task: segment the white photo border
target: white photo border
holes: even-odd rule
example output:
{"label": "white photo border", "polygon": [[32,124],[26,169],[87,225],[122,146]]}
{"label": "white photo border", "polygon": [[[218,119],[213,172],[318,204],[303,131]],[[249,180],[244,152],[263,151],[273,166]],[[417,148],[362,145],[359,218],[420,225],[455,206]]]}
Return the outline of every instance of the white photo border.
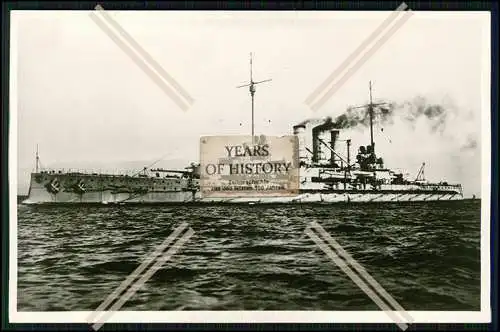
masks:
{"label": "white photo border", "polygon": [[[481,125],[482,182],[481,193],[481,297],[480,311],[406,311],[414,319],[413,323],[490,323],[492,318],[491,311],[491,248],[490,238],[491,168],[491,89],[491,12],[481,11],[473,11],[474,15],[483,15],[484,23],[482,39],[483,47]],[[108,323],[394,323],[384,311],[118,311],[109,319]],[[8,319],[9,323],[88,323],[87,319],[93,311],[82,311],[38,312],[17,310],[17,157],[17,110],[18,106],[17,93],[17,39],[18,27],[17,16],[20,11],[10,11],[10,81],[9,92],[10,99],[9,122],[9,166],[8,170],[9,178],[9,274]],[[426,11],[417,11],[418,15],[426,14]],[[444,16],[454,12],[443,12]],[[368,12],[359,11],[359,14]],[[463,15],[465,11],[459,11]]]}

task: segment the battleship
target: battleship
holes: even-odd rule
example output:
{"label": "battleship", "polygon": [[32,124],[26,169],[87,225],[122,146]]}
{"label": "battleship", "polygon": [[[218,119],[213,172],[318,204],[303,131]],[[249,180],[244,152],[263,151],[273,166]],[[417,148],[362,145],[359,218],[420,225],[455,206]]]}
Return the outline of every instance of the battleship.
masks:
{"label": "battleship", "polygon": [[[152,168],[154,164],[129,174],[106,174],[82,171],[49,169],[41,168],[37,147],[35,170],[31,174],[28,196],[22,203],[29,204],[95,203],[104,204],[151,203],[246,203],[252,204],[283,203],[390,202],[435,201],[463,200],[462,184],[450,184],[445,181],[430,182],[425,179],[425,162],[420,168],[415,178],[410,178],[404,173],[386,167],[383,160],[376,152],[373,132],[374,110],[384,103],[372,103],[372,82],[369,83],[369,103],[358,107],[365,109],[369,118],[370,140],[369,144],[359,146],[354,158],[351,158],[352,139],[342,137],[342,130],[329,118],[319,121],[306,121],[293,127],[293,135],[297,137],[298,143],[299,170],[298,174],[299,186],[296,195],[256,197],[204,197],[203,192],[200,188],[200,163],[192,163],[183,169],[174,169]],[[250,83],[238,87],[249,87],[251,98],[251,137],[254,137],[254,103],[255,85],[272,80],[253,81],[252,70],[252,56],[250,56]]]}
{"label": "battleship", "polygon": [[[229,198],[203,197],[200,190],[200,163],[193,163],[182,170],[155,168],[145,168],[136,174],[125,175],[93,173],[81,171],[46,169],[40,169],[38,152],[36,156],[36,170],[31,175],[28,197],[22,204],[73,203],[99,203],[103,204],[120,203],[179,203],[202,202],[237,203],[296,203],[319,202],[392,202],[417,201],[439,201],[463,199],[461,184],[449,184],[443,181],[434,183],[426,181],[423,163],[415,179],[410,179],[402,172],[397,172],[385,167],[383,160],[375,154],[375,143],[360,146],[355,158],[351,161],[350,152],[351,140],[340,140],[340,130],[333,128],[333,122],[326,121],[320,125],[300,124],[293,127],[294,135],[298,136],[300,165],[299,173],[300,187],[297,196],[275,197],[235,197]],[[344,156],[335,151],[345,141],[348,155]]]}
{"label": "battleship", "polygon": [[[182,170],[155,168],[146,168],[135,174],[126,175],[93,173],[81,171],[46,169],[40,169],[38,151],[36,157],[36,170],[31,175],[29,191],[25,204],[62,203],[167,203],[214,202],[285,203],[318,202],[391,202],[414,201],[438,201],[463,199],[461,184],[449,184],[443,181],[434,183],[425,180],[425,162],[420,168],[415,179],[410,179],[402,172],[397,172],[385,167],[383,160],[375,154],[375,143],[360,146],[355,158],[351,160],[350,153],[351,139],[345,140],[348,155],[344,156],[335,150],[343,142],[340,138],[340,130],[332,128],[333,122],[326,121],[320,125],[300,124],[293,127],[294,135],[299,137],[299,149],[300,167],[299,171],[300,187],[297,196],[276,197],[204,198],[200,190],[200,163],[193,163]],[[329,141],[324,136],[329,136]]]}
{"label": "battleship", "polygon": [[[22,204],[79,203],[122,204],[131,203],[283,203],[386,202],[435,201],[463,200],[462,186],[458,184],[450,184],[444,181],[430,182],[425,179],[425,162],[420,168],[415,178],[410,178],[407,174],[386,167],[382,158],[376,153],[373,135],[373,125],[372,116],[375,105],[371,102],[366,106],[370,117],[370,144],[359,146],[353,159],[351,156],[352,139],[343,139],[341,131],[329,117],[320,123],[306,122],[293,126],[293,135],[297,136],[300,162],[299,175],[300,186],[296,196],[253,197],[203,197],[200,187],[200,163],[192,163],[184,169],[170,169],[146,167],[134,174],[106,174],[67,170],[47,169],[40,167],[38,149],[36,155],[36,167],[31,176],[28,196]],[[342,146],[345,155],[339,152]]]}

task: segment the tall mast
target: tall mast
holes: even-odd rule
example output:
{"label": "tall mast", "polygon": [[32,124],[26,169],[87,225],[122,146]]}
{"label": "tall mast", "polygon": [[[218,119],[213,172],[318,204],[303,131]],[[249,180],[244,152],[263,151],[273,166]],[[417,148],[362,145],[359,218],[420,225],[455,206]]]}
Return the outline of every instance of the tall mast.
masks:
{"label": "tall mast", "polygon": [[253,79],[253,55],[254,54],[250,53],[250,81],[248,84],[237,86],[237,88],[246,87],[248,85],[251,96],[251,132],[252,140],[253,142],[254,134],[254,97],[256,90],[254,85],[262,83],[270,81],[273,79],[269,79],[261,81],[254,82]]}
{"label": "tall mast", "polygon": [[375,154],[375,150],[373,134],[373,110],[372,91],[372,81],[369,81],[369,90],[370,102],[368,107],[370,120],[370,138],[372,153]]}
{"label": "tall mast", "polygon": [[253,79],[253,66],[252,59],[253,57],[251,52],[250,54],[250,84],[251,84],[249,88],[251,95],[251,133],[252,139],[253,141],[254,133],[254,101],[255,89]]}
{"label": "tall mast", "polygon": [[36,146],[36,173],[38,173],[39,167],[39,156],[38,143]]}
{"label": "tall mast", "polygon": [[350,174],[351,165],[350,162],[351,162],[350,159],[350,151],[351,139],[347,139],[346,143],[347,145],[347,169]]}
{"label": "tall mast", "polygon": [[375,107],[383,106],[384,105],[388,105],[388,103],[373,103],[372,96],[372,90],[373,86],[372,81],[369,81],[369,97],[370,99],[369,104],[367,104],[360,106],[354,107],[351,109],[364,108],[368,107],[368,111],[370,123],[370,144],[373,157],[374,155],[375,157],[375,147],[373,131],[373,125],[374,111]]}

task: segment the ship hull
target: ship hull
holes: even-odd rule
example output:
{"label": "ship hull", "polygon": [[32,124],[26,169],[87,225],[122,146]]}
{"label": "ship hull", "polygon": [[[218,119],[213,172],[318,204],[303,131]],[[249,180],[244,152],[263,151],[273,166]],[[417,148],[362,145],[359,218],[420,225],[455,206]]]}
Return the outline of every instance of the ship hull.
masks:
{"label": "ship hull", "polygon": [[44,190],[34,189],[27,199],[22,202],[24,204],[40,204],[49,203],[53,204],[62,203],[100,203],[104,204],[113,203],[157,203],[168,202],[179,203],[193,201],[193,194],[190,192],[152,192],[144,194],[136,195],[129,193],[114,193],[110,190],[80,194],[72,193],[59,193],[55,194],[49,193]]}
{"label": "ship hull", "polygon": [[189,179],[173,178],[142,178],[111,175],[67,174],[33,173],[31,176],[30,187],[27,199],[21,203],[26,204],[49,204],[72,203],[100,203],[104,204],[111,203],[160,203],[165,202],[180,203],[194,201],[195,192],[189,189],[190,183]]}
{"label": "ship hull", "polygon": [[305,193],[296,196],[286,197],[267,197],[263,198],[259,197],[247,198],[202,198],[197,200],[197,202],[206,203],[243,203],[266,204],[279,204],[324,203],[348,203],[393,202],[414,202],[437,201],[463,200],[462,196],[456,193],[442,194],[414,193],[410,194],[402,193],[376,193],[378,194],[364,193],[360,194],[356,193],[339,193],[317,194],[309,194]]}
{"label": "ship hull", "polygon": [[62,174],[33,173],[31,177],[30,189],[27,199],[21,203],[26,204],[138,204],[185,203],[264,204],[338,203],[400,202],[450,201],[463,199],[461,191],[455,190],[451,187],[429,187],[425,190],[417,186],[387,186],[377,190],[369,189],[300,189],[298,195],[292,196],[262,197],[235,197],[215,198],[203,197],[200,192],[192,187],[193,183],[187,179],[175,178],[145,178],[121,177],[112,175]]}
{"label": "ship hull", "polygon": [[192,193],[152,193],[139,197],[129,197],[126,195],[118,195],[106,192],[100,194],[90,195],[61,195],[29,197],[21,203],[29,205],[34,204],[141,204],[182,203],[186,204],[190,203],[223,204],[286,204],[319,203],[365,203],[388,202],[419,202],[442,201],[450,201],[463,200],[463,197],[457,194],[396,194],[327,194],[309,195],[305,194],[289,197],[267,197],[263,198],[257,197],[235,198],[192,198]]}

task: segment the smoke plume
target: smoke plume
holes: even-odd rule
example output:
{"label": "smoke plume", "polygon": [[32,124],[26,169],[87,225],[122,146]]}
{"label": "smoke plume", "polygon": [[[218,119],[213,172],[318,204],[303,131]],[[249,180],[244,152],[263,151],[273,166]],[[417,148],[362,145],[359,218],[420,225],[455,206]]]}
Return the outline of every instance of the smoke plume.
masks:
{"label": "smoke plume", "polygon": [[[455,112],[453,108],[446,108],[441,105],[429,103],[422,97],[418,97],[413,100],[400,103],[393,102],[373,107],[373,121],[374,125],[383,125],[392,124],[395,116],[399,116],[410,124],[414,124],[419,120],[424,118],[428,121],[432,132],[443,132],[446,126],[446,122],[451,112]],[[370,120],[369,111],[365,108],[359,108],[349,107],[345,113],[337,117],[335,121],[336,125],[344,129],[362,126],[366,127],[369,126]]]}
{"label": "smoke plume", "polygon": [[[446,126],[447,120],[451,113],[455,113],[455,109],[451,107],[447,108],[441,105],[429,103],[424,97],[417,97],[412,100],[401,103],[394,102],[377,105],[373,108],[373,125],[383,125],[392,124],[395,116],[401,117],[402,119],[411,124],[415,124],[420,119],[425,118],[429,123],[432,132],[443,132]],[[360,126],[364,127],[368,127],[370,123],[370,117],[368,107],[348,107],[345,113],[338,116],[333,121],[331,117],[322,120],[308,119],[297,125],[305,125],[312,122],[327,123],[333,122],[335,127],[341,129],[352,129]]]}
{"label": "smoke plume", "polygon": [[[431,103],[425,97],[418,96],[410,100],[399,102],[376,103],[373,109],[373,125],[376,127],[382,127],[380,132],[384,132],[384,128],[394,124],[397,118],[398,123],[406,123],[414,132],[418,126],[426,126],[432,134],[438,134],[441,138],[455,143],[460,152],[476,150],[479,144],[477,136],[481,134],[473,129],[470,133],[471,128],[466,128],[472,126],[473,117],[473,113],[469,112],[468,116],[464,117],[458,117],[458,109],[451,103]],[[308,119],[299,124],[303,126],[309,124],[313,126],[315,132],[332,129],[332,128],[343,129],[349,129],[368,128],[370,124],[370,117],[368,107],[348,107],[346,111],[334,119],[328,117],[321,119]],[[386,138],[391,142],[390,138]]]}

